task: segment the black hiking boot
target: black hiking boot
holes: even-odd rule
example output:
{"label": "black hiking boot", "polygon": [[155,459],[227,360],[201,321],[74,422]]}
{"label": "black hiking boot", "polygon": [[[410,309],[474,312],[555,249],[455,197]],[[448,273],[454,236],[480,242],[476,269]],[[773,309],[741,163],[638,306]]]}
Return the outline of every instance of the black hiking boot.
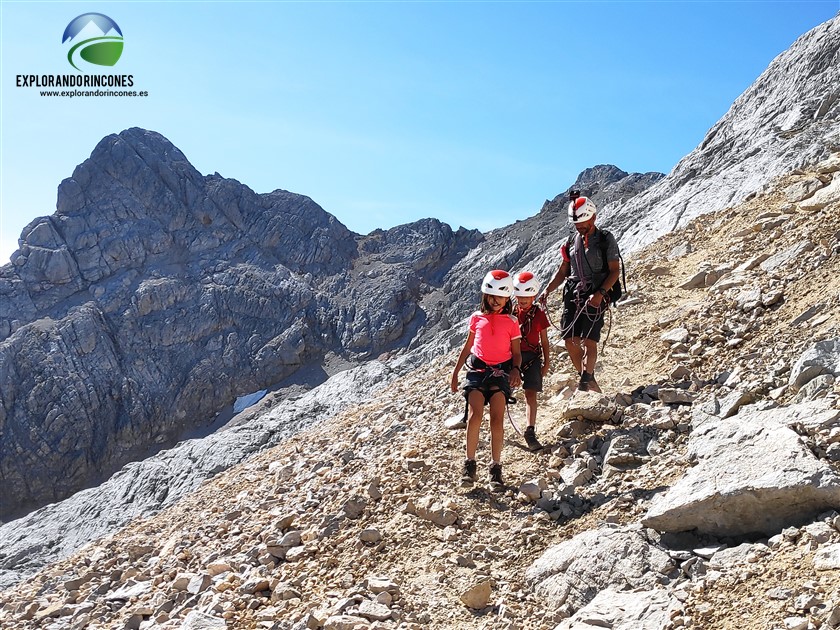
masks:
{"label": "black hiking boot", "polygon": [[535,432],[535,426],[528,426],[524,432],[524,438],[527,445],[530,450],[533,451],[541,450],[543,447],[536,437]]}
{"label": "black hiking boot", "polygon": [[462,483],[470,484],[476,480],[477,476],[477,468],[476,461],[471,459],[465,459],[463,467],[463,471],[461,479]]}
{"label": "black hiking boot", "polygon": [[495,487],[503,486],[502,473],[502,467],[500,463],[494,463],[489,468],[489,476],[491,484]]}
{"label": "black hiking boot", "polygon": [[578,386],[578,391],[590,391],[590,383],[594,381],[594,375],[585,371],[584,370],[581,374]]}

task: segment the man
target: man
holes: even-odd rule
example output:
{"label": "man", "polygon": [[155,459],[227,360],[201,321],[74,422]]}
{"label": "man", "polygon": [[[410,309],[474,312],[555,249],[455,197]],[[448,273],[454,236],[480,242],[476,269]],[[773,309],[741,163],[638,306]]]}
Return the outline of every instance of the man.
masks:
{"label": "man", "polygon": [[541,301],[565,281],[563,294],[564,306],[562,321],[562,329],[565,345],[574,366],[580,375],[578,390],[602,392],[594,378],[594,370],[597,358],[597,345],[600,339],[604,313],[609,306],[608,291],[618,279],[620,273],[619,252],[618,244],[612,234],[600,230],[595,226],[596,216],[596,206],[591,200],[580,195],[579,191],[571,191],[568,212],[569,218],[577,233],[569,238],[561,249],[563,260],[556,273],[545,289]]}

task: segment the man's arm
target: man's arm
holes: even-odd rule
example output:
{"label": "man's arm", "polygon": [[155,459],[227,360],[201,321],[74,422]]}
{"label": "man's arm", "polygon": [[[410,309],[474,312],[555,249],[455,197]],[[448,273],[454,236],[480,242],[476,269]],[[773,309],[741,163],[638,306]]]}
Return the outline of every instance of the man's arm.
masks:
{"label": "man's arm", "polygon": [[543,292],[543,296],[547,297],[549,293],[557,289],[565,280],[568,276],[570,269],[570,263],[564,260],[559,267],[556,273]]}
{"label": "man's arm", "polygon": [[609,290],[618,279],[620,272],[620,265],[618,260],[608,260],[609,274],[600,287],[596,288],[592,296],[589,298],[588,303],[595,307],[599,307],[604,299],[607,295]]}
{"label": "man's arm", "polygon": [[601,286],[601,287],[607,291],[613,286],[618,279],[620,274],[620,265],[619,260],[609,260],[608,262],[609,274]]}

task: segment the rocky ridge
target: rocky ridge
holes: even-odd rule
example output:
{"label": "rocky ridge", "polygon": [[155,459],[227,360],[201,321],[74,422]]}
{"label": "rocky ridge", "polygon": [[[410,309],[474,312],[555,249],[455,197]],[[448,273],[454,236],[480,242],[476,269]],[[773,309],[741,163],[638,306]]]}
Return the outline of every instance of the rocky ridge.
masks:
{"label": "rocky ridge", "polygon": [[[692,222],[630,257],[632,295],[615,311],[597,375],[608,396],[567,392],[572,375],[554,329],[549,333],[555,358],[537,423],[545,450],[531,454],[509,427],[504,456],[507,491],[457,487],[464,434],[444,429],[442,419],[462,412],[462,401],[445,390],[454,355],[449,354],[402,375],[368,402],[352,407],[225,471],[167,509],[89,545],[0,596],[0,623],[21,628],[518,628],[741,628],[832,628],[840,626],[840,516],[836,513],[840,428],[840,308],[840,158],[789,175],[764,195]],[[796,516],[784,511],[783,493],[798,494]],[[821,493],[804,496],[816,477]],[[788,476],[769,479],[768,467]]]}

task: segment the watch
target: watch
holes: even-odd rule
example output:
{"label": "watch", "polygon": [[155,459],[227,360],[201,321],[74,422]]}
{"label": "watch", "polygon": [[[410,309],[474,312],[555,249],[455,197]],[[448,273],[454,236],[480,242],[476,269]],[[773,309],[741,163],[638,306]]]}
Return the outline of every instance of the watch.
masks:
{"label": "watch", "polygon": [[598,291],[602,296],[607,297],[608,297],[608,293],[607,290],[602,287],[601,286],[598,290]]}

